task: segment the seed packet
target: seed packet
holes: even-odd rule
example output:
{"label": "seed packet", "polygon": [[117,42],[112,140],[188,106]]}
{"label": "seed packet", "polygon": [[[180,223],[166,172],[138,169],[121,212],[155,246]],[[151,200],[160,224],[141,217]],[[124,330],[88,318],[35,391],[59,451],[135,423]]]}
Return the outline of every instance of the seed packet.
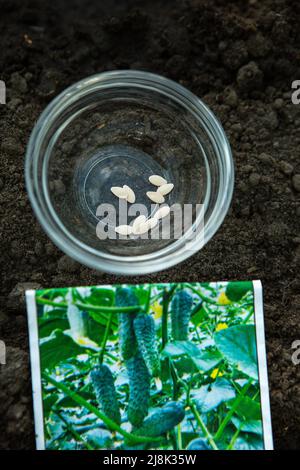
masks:
{"label": "seed packet", "polygon": [[169,450],[255,450],[273,449],[264,329],[262,287],[260,281],[238,282],[120,285],[112,285],[71,288],[56,288],[26,292],[30,341],[33,397],[37,448],[51,450],[154,449]]}

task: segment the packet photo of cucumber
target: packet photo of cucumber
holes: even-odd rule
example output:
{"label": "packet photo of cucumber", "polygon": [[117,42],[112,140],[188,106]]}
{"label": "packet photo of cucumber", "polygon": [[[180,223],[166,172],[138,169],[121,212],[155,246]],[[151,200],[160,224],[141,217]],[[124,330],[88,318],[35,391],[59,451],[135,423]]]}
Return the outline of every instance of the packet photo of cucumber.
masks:
{"label": "packet photo of cucumber", "polygon": [[264,330],[262,286],[260,281],[164,284],[116,285],[46,289],[26,292],[29,329],[35,424],[37,449],[58,450],[191,450],[271,450],[273,446]]}

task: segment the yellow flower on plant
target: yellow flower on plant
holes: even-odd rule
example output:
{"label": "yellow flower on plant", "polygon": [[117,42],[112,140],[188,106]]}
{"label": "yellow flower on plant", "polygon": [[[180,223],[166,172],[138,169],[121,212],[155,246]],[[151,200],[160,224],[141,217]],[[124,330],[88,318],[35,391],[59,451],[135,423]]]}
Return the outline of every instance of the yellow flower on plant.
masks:
{"label": "yellow flower on plant", "polygon": [[157,319],[161,318],[163,310],[163,308],[161,304],[157,301],[151,306],[151,310],[154,312],[154,318]]}
{"label": "yellow flower on plant", "polygon": [[218,303],[219,305],[223,305],[223,306],[231,304],[231,302],[226,295],[225,292],[221,292],[221,293],[218,298]]}
{"label": "yellow flower on plant", "polygon": [[217,379],[215,378],[220,377],[225,374],[223,372],[218,369],[220,368],[215,368],[210,375],[210,377],[213,379]]}
{"label": "yellow flower on plant", "polygon": [[217,332],[222,330],[228,328],[228,325],[225,323],[218,323],[216,326],[215,331]]}

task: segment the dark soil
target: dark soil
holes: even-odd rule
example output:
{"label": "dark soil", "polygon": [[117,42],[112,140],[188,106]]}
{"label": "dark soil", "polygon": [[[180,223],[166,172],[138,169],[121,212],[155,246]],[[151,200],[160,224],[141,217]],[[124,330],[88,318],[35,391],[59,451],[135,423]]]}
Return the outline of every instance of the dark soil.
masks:
{"label": "dark soil", "polygon": [[[291,103],[291,82],[300,78],[299,28],[300,5],[298,0],[219,0],[169,1],[146,0],[121,2],[104,0],[91,2],[47,0],[39,1],[0,0],[1,22],[0,77],[8,86],[7,105],[0,106],[1,144],[0,208],[1,212],[1,278],[0,337],[7,344],[7,365],[1,367],[0,409],[1,417],[0,447],[6,449],[31,449],[35,446],[29,369],[28,338],[23,292],[27,286],[62,286],[135,281],[207,281],[231,279],[261,279],[264,286],[265,317],[275,448],[289,449],[300,448],[300,365],[296,366],[291,362],[292,342],[300,337],[299,315],[300,307],[300,152],[300,107]],[[231,142],[236,166],[236,186],[231,210],[219,232],[205,248],[180,266],[158,274],[131,279],[116,277],[91,270],[69,259],[49,241],[34,217],[25,191],[23,172],[25,146],[36,119],[49,101],[67,86],[92,73],[119,68],[143,69],[168,76],[183,84],[204,100],[221,120]]]}

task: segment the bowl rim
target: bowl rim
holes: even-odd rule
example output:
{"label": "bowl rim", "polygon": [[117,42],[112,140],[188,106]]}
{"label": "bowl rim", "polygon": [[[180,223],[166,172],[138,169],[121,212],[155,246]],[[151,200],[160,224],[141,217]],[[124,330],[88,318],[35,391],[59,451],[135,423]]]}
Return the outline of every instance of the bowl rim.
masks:
{"label": "bowl rim", "polygon": [[[169,268],[183,261],[202,248],[213,236],[221,225],[230,207],[234,184],[234,165],[230,145],[222,126],[219,121],[209,108],[193,93],[178,83],[168,78],[149,72],[134,70],[125,70],[111,71],[99,73],[83,79],[65,89],[47,105],[35,124],[28,143],[25,160],[25,177],[26,187],[32,207],[38,220],[49,237],[62,251],[82,264],[91,268],[115,274],[140,275],[152,273]],[[78,99],[90,93],[109,87],[120,87],[124,85],[142,89],[154,90],[166,95],[181,104],[201,122],[212,143],[218,146],[219,168],[223,167],[223,179],[221,191],[219,182],[217,200],[214,204],[212,212],[209,218],[209,224],[205,225],[203,239],[195,239],[188,251],[184,243],[184,237],[157,251],[145,255],[129,256],[123,256],[113,255],[93,249],[73,236],[55,216],[48,206],[48,215],[41,205],[41,197],[39,193],[43,192],[37,173],[38,162],[41,157],[40,150],[43,139],[51,125],[62,111],[66,109]]]}

